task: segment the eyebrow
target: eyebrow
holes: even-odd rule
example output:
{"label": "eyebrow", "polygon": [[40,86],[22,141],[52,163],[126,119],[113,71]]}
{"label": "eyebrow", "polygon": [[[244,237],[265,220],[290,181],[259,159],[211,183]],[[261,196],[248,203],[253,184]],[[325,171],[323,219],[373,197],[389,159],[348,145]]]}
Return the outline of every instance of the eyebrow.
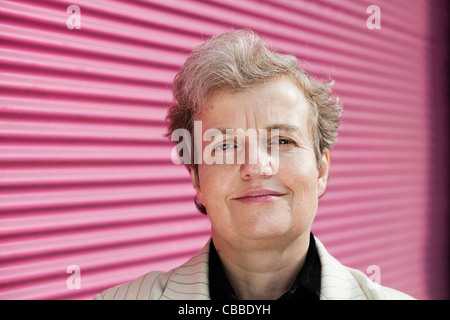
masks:
{"label": "eyebrow", "polygon": [[275,124],[265,128],[265,129],[270,130],[277,129],[280,131],[285,131],[289,132],[300,133],[299,127],[287,124]]}
{"label": "eyebrow", "polygon": [[[274,124],[261,129],[272,130],[277,129],[280,131],[285,131],[289,132],[300,133],[300,131],[298,127],[293,125],[285,124]],[[236,128],[238,129],[232,128],[215,128],[218,130],[223,134],[225,135],[226,134],[226,130],[235,130],[240,129],[244,130],[241,128]]]}
{"label": "eyebrow", "polygon": [[[267,130],[270,137],[274,137],[272,135],[273,130],[278,130],[277,134],[286,134],[293,135],[298,141],[302,141],[307,138],[303,136],[303,134],[299,127],[298,127],[294,125],[284,123],[281,123],[277,124],[273,124],[260,129]],[[223,128],[214,128],[219,131],[220,131],[222,135],[226,137],[226,130],[235,130],[244,129],[240,128],[235,129],[233,128],[225,128],[221,127]],[[210,137],[207,138],[210,139]]]}

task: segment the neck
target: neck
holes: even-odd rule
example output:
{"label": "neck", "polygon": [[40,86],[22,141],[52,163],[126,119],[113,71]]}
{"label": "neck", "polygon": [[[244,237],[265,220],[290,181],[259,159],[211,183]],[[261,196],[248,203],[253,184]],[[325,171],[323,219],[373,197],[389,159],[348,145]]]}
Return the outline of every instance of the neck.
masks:
{"label": "neck", "polygon": [[296,239],[286,244],[272,245],[263,244],[245,248],[237,247],[220,237],[215,236],[213,231],[212,237],[214,244],[218,253],[226,275],[236,294],[242,300],[273,300],[277,299],[287,291],[291,287],[295,280],[305,261],[310,239],[309,232],[306,232]]}

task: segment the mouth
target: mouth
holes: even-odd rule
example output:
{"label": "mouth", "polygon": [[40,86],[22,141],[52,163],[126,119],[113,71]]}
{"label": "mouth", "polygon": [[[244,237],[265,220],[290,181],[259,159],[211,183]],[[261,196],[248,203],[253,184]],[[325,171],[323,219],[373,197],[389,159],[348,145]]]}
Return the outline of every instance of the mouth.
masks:
{"label": "mouth", "polygon": [[263,189],[256,189],[258,190],[253,190],[246,192],[238,197],[233,199],[243,203],[250,204],[254,204],[265,203],[275,201],[286,195],[286,193],[281,193],[276,191]]}

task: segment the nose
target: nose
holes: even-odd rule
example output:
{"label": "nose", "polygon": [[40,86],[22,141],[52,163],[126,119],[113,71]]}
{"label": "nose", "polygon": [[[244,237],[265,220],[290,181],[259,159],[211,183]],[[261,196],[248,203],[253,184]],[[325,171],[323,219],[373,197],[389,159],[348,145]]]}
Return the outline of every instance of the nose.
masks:
{"label": "nose", "polygon": [[267,153],[267,150],[262,150],[263,148],[259,147],[255,150],[249,150],[249,148],[246,148],[245,153],[245,163],[241,164],[240,171],[240,175],[243,180],[248,180],[258,178],[268,178],[275,174],[277,166],[275,164],[276,160],[272,156]]}

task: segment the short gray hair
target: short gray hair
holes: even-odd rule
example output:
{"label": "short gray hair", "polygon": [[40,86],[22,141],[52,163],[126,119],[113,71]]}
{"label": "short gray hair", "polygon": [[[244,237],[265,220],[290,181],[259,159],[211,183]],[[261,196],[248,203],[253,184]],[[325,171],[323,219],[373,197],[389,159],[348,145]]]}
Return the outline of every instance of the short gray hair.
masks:
{"label": "short gray hair", "polygon": [[[211,38],[193,50],[179,72],[175,77],[172,86],[174,101],[173,105],[169,108],[166,120],[168,131],[166,135],[170,137],[175,129],[186,129],[193,135],[194,118],[200,113],[207,103],[208,97],[217,90],[226,89],[237,91],[248,88],[280,76],[287,76],[293,80],[302,91],[310,105],[310,128],[314,146],[317,165],[319,169],[323,152],[331,149],[337,134],[342,108],[337,98],[333,98],[331,88],[334,82],[330,80],[323,84],[304,71],[299,68],[297,59],[294,55],[279,53],[254,32],[248,29],[242,29],[224,33]],[[198,166],[192,161],[187,165],[188,169],[192,168],[198,178]]]}

